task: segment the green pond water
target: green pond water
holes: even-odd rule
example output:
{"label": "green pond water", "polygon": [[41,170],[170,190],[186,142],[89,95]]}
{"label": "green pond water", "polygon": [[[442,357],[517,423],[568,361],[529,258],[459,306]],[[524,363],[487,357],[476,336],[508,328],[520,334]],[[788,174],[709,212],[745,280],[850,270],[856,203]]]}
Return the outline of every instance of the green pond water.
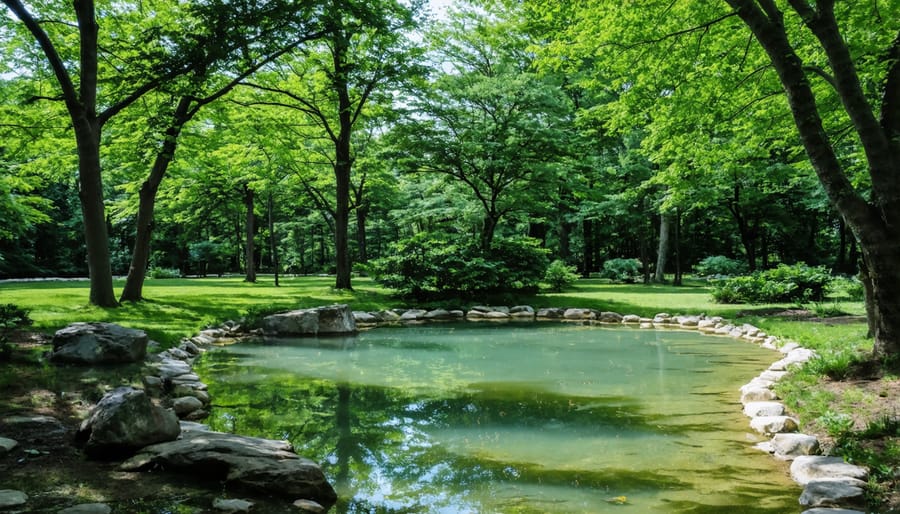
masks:
{"label": "green pond water", "polygon": [[233,345],[207,352],[197,367],[215,402],[208,422],[217,430],[291,441],[299,453],[321,463],[341,498],[332,513],[799,513],[799,489],[788,477],[785,465],[752,447],[758,441],[741,412],[738,388],[779,357],[750,343],[687,332],[605,328],[564,324],[465,324],[377,328],[349,338],[278,339]]}

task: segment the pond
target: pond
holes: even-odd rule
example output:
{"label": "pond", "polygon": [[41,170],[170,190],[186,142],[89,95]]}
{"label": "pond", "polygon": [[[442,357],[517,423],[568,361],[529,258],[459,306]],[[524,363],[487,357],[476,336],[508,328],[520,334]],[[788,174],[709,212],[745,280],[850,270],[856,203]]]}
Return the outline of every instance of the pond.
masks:
{"label": "pond", "polygon": [[777,355],[746,342],[688,332],[596,327],[557,323],[500,324],[470,323],[442,325],[383,327],[346,338],[277,339],[228,346],[208,352],[197,367],[215,402],[208,423],[216,430],[291,441],[299,453],[321,463],[341,498],[332,513],[587,513],[610,512],[673,513],[744,513],[799,512],[799,488],[788,478],[785,465],[752,447],[756,440],[739,405],[739,387],[776,360]]}

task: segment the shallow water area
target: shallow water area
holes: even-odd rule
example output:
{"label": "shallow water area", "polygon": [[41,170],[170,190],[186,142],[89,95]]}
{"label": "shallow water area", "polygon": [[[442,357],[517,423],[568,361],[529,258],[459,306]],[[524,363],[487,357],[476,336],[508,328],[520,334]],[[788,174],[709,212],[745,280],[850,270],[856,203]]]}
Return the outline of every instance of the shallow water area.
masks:
{"label": "shallow water area", "polygon": [[533,513],[647,512],[652,513],[799,513],[799,489],[787,476],[786,466],[752,447],[761,437],[752,434],[741,412],[738,388],[776,359],[778,355],[746,342],[688,332],[614,328],[558,323],[511,324],[467,323],[381,328],[342,338],[271,339],[261,343],[241,343],[207,352],[196,368],[210,389],[214,404],[208,423],[216,430],[291,441],[299,453],[321,463],[341,498],[332,512]]}

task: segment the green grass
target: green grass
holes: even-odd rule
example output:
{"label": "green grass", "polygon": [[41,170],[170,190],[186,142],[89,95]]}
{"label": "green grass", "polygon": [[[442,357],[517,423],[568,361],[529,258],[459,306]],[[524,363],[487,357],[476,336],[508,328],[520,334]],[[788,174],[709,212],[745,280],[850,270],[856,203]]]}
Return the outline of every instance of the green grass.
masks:
{"label": "green grass", "polygon": [[[275,287],[272,277],[263,276],[257,283],[247,283],[237,277],[192,279],[171,279],[149,280],[144,285],[145,302],[125,303],[120,308],[106,309],[89,305],[89,284],[85,281],[61,281],[7,282],[0,284],[0,302],[15,304],[28,310],[36,330],[52,332],[75,321],[99,321],[114,322],[124,326],[143,329],[154,339],[165,345],[169,345],[206,327],[231,319],[238,319],[251,310],[284,310],[340,303],[351,303],[355,309],[370,310],[379,309],[398,304],[386,291],[367,279],[356,279],[353,292],[334,291],[332,277],[288,277],[280,280],[281,287]],[[122,284],[118,282],[114,285],[118,291]]]}

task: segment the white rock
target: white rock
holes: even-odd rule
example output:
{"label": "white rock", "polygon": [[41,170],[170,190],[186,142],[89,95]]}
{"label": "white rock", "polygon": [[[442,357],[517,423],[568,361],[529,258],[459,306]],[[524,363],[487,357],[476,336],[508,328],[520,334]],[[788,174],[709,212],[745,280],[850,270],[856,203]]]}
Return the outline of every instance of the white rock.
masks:
{"label": "white rock", "polygon": [[24,492],[13,490],[3,489],[5,490],[0,490],[0,508],[11,507],[22,505],[27,502],[28,497]]}
{"label": "white rock", "polygon": [[760,402],[749,402],[744,405],[743,411],[745,415],[752,418],[770,416],[782,416],[784,413],[784,405],[778,402],[766,401]]}
{"label": "white rock", "polygon": [[0,454],[9,452],[17,446],[18,442],[12,439],[7,438],[3,437],[0,437]]}
{"label": "white rock", "polygon": [[87,504],[81,504],[60,510],[57,514],[108,514],[112,511],[109,505],[102,503],[91,503]]}
{"label": "white rock", "polygon": [[293,506],[303,512],[314,514],[322,514],[326,512],[325,508],[321,505],[311,500],[300,499],[293,502]]}
{"label": "white rock", "polygon": [[761,416],[752,419],[750,423],[751,428],[762,435],[770,435],[787,432],[793,432],[798,429],[799,423],[797,420],[788,416]]}
{"label": "white rock", "polygon": [[623,323],[638,323],[642,322],[640,316],[639,316],[631,314],[623,316]]}
{"label": "white rock", "polygon": [[866,480],[868,476],[868,469],[847,463],[841,458],[837,457],[815,456],[799,456],[793,462],[790,469],[792,479],[803,486],[814,480],[833,478],[853,478],[861,480]]}
{"label": "white rock", "polygon": [[778,457],[786,460],[790,460],[797,457],[813,455],[817,454],[819,450],[819,443],[817,438],[806,434],[792,433],[781,433],[775,435],[771,441],[772,452]]}
{"label": "white rock", "polygon": [[767,388],[758,387],[748,389],[741,395],[741,403],[745,405],[752,402],[756,402],[769,401],[777,399],[775,392]]}
{"label": "white rock", "polygon": [[407,311],[403,315],[399,316],[401,321],[412,321],[421,319],[428,312],[421,309],[412,309]]}
{"label": "white rock", "polygon": [[249,512],[254,504],[248,501],[239,499],[228,499],[216,498],[213,503],[213,508],[225,512],[233,513],[240,512]]}

